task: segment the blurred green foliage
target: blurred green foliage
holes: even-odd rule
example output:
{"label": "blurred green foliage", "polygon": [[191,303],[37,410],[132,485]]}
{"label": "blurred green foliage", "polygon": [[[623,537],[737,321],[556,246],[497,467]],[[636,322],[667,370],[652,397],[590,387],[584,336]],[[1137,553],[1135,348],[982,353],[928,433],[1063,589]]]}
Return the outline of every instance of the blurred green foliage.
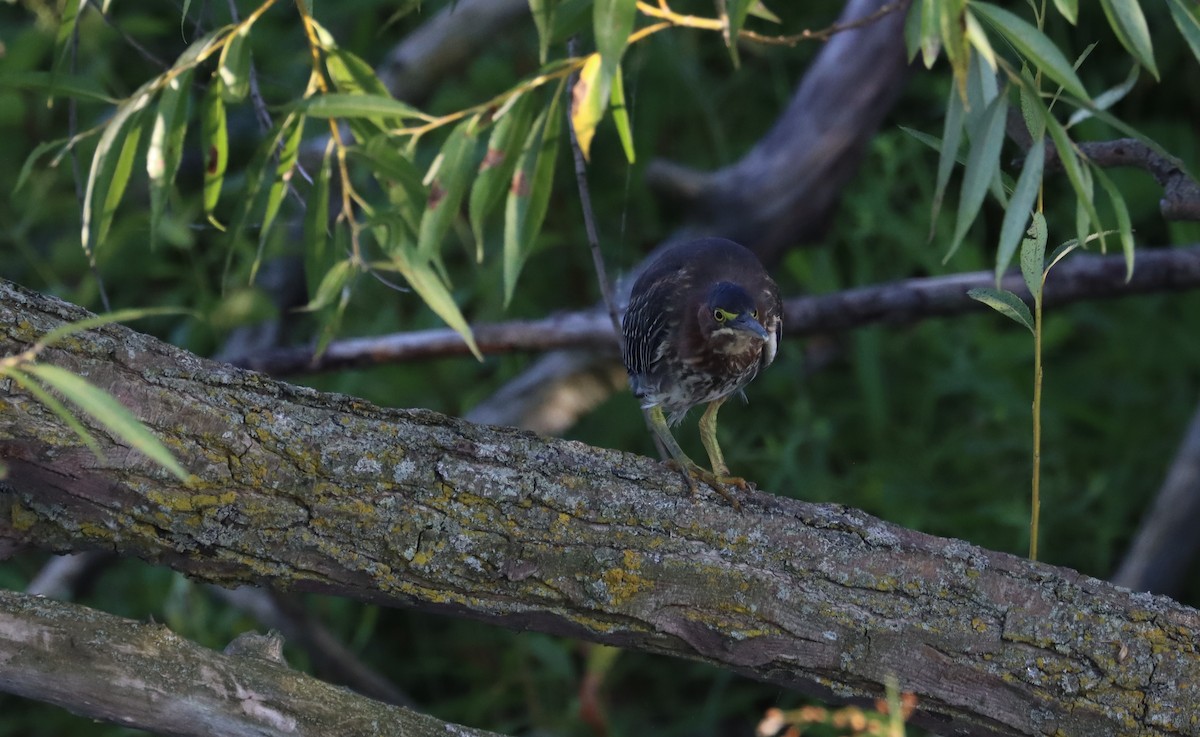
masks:
{"label": "blurred green foliage", "polygon": [[[1025,332],[993,313],[899,327],[875,326],[821,340],[824,360],[809,366],[804,341],[786,340],[777,363],[721,414],[722,444],[731,467],[772,492],[860,507],[895,523],[1019,554],[1027,545],[1032,350]],[[1042,559],[1101,577],[1111,573],[1158,484],[1200,393],[1200,342],[1195,340],[1200,294],[1169,294],[1083,304],[1050,312],[1046,323]],[[706,170],[733,162],[771,125],[819,47],[743,48],[736,72],[718,34],[672,29],[629,48],[623,62],[638,160],[629,166],[610,123],[602,124],[593,144],[590,183],[610,271],[627,269],[677,225],[680,214],[657,202],[643,184],[644,165],[658,156]],[[310,597],[311,610],[361,656],[435,716],[510,734],[594,735],[580,716],[580,691],[591,645],[400,610],[381,610],[349,601]],[[991,202],[950,264],[941,264],[952,223],[943,212],[935,242],[927,241],[937,155],[898,129],[901,124],[937,135],[951,79],[945,65],[914,73],[900,103],[879,133],[822,244],[792,252],[773,269],[785,293],[824,292],[901,278],[990,268],[1002,213]],[[147,181],[138,171],[97,260],[113,307],[181,306],[209,316],[204,322],[154,318],[138,326],[200,354],[216,354],[237,328],[280,318],[289,343],[311,341],[318,326],[313,317],[278,311],[264,285],[248,283],[248,259],[232,259],[234,289],[221,289],[228,246],[200,215],[202,159],[192,131],[158,246],[149,249]],[[0,159],[0,276],[100,311],[98,290],[81,249],[75,161],[38,161],[19,190],[12,190],[25,159],[40,143],[68,135],[67,105],[40,92],[0,86],[0,132],[8,153]],[[796,705],[800,697],[704,666],[629,651],[608,670],[601,691],[612,735],[748,735],[766,707]],[[532,317],[588,306],[598,298],[568,156],[560,156],[549,214],[508,311],[503,311],[499,250],[490,239],[483,264],[477,267],[468,227],[455,227],[462,247],[445,251],[455,297],[469,319]],[[123,39],[118,27],[159,59],[173,59],[202,30],[229,21],[223,3],[195,3],[182,25],[175,3],[112,3],[113,26],[88,12],[81,23],[76,73],[113,96],[128,95],[159,68]],[[463,413],[529,364],[531,356],[431,361],[298,379],[317,388],[360,396],[380,404]],[[107,568],[80,601],[125,616],[164,621],[185,636],[216,648],[255,623],[176,573],[125,560]],[[1197,169],[1200,67],[1178,35],[1154,36],[1162,83],[1143,78],[1115,112]],[[539,67],[534,24],[524,22],[439,87],[423,108],[442,114],[477,103]],[[308,53],[293,8],[281,3],[256,24],[250,43],[264,97],[272,105],[291,98],[308,75]],[[372,64],[446,2],[432,2],[388,25],[393,7],[369,0],[317,5],[318,19],[349,49]],[[0,78],[51,68],[58,3],[0,4]],[[371,335],[441,325],[416,296],[361,276],[338,333]],[[1052,15],[1046,29],[1055,38],[1101,45],[1079,72],[1089,89],[1104,89],[1124,79],[1130,64],[1098,10],[1088,6],[1074,29]],[[1200,226],[1161,221],[1156,184],[1142,172],[1113,171],[1129,205],[1139,248],[1200,242]],[[583,419],[569,435],[594,445],[654,453],[631,395],[622,392]],[[0,694],[0,736],[131,733]],[[262,138],[249,107],[230,109],[230,176],[222,202],[233,201],[244,186],[237,173]],[[288,198],[265,254],[268,263],[300,258],[299,208]],[[827,26],[842,2],[771,3],[787,30]],[[1046,192],[1053,244],[1073,235],[1074,200],[1061,176]],[[31,554],[0,565],[0,587],[24,588],[44,559]],[[112,113],[105,104],[79,103],[79,129],[95,126]],[[1113,137],[1106,123],[1092,119],[1081,126],[1087,137]],[[679,12],[711,13],[711,2],[677,2]],[[684,448],[699,449],[693,421],[679,433]],[[1146,4],[1153,28],[1167,28],[1166,11]],[[289,646],[290,663],[309,669],[307,655]],[[77,167],[86,172],[90,149],[84,146]]]}

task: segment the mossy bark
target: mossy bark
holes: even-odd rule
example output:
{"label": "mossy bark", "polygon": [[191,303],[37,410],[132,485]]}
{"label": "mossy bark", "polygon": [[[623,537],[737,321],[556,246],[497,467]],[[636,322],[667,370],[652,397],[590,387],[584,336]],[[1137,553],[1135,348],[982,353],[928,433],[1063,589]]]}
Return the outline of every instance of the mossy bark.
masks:
{"label": "mossy bark", "polygon": [[[1200,613],[1163,597],[1135,594],[1075,572],[900,528],[843,506],[808,504],[764,493],[746,494],[739,513],[714,494],[690,498],[677,475],[650,459],[503,428],[478,426],[423,410],[382,409],[349,397],[320,393],[207,361],[118,325],[83,333],[42,356],[114,393],[163,439],[195,478],[186,486],[95,428],[108,459],[100,462],[50,413],[13,385],[0,386],[0,459],[10,474],[0,486],[0,539],[60,552],[99,548],[169,565],[202,580],[225,584],[253,582],[439,612],[710,662],[788,688],[839,698],[878,696],[888,674],[920,698],[917,721],[944,734],[995,735],[1200,734]],[[22,350],[50,329],[86,313],[0,281],[0,352]]]}

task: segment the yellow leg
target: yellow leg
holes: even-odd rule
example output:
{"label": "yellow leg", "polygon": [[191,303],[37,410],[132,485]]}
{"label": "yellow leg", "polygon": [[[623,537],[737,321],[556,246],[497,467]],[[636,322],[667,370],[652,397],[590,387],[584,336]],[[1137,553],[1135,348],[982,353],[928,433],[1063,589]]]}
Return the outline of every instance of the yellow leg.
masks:
{"label": "yellow leg", "polygon": [[[714,471],[710,471],[699,466],[686,455],[674,438],[661,408],[656,406],[645,411],[651,429],[670,455],[673,463],[681,472],[693,495],[697,492],[697,480],[702,481],[710,486],[729,501],[734,508],[740,509],[740,503],[726,489],[726,485],[732,485],[744,490],[748,487],[744,479],[729,476],[719,449],[715,443],[715,412],[710,405],[701,421],[701,432],[704,443],[714,464]],[[712,436],[712,447],[706,436],[709,432]],[[711,412],[713,418],[708,419]],[[720,470],[715,469],[719,464]]]}
{"label": "yellow leg", "polygon": [[726,399],[722,398],[709,403],[699,422],[700,437],[709,457],[712,470],[717,476],[729,476],[729,470],[723,458],[716,434],[716,422],[718,410]]}

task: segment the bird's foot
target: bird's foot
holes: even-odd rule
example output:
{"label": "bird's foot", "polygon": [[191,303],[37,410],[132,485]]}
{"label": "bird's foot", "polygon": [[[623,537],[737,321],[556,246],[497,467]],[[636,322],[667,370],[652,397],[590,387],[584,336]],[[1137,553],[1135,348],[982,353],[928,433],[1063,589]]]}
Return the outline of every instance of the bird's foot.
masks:
{"label": "bird's foot", "polygon": [[667,465],[679,471],[694,497],[698,491],[698,482],[704,482],[731,503],[734,509],[740,510],[740,502],[731,493],[732,487],[741,492],[747,492],[752,485],[743,478],[723,473],[716,473],[704,468],[693,462],[681,464],[673,460],[667,460]]}

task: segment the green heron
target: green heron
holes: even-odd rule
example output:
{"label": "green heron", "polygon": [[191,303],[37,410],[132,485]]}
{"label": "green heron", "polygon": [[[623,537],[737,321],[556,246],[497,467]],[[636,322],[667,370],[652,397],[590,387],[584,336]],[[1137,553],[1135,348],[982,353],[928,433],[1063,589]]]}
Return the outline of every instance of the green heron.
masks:
{"label": "green heron", "polygon": [[[716,413],[729,396],[739,391],[774,359],[781,334],[782,305],[777,286],[753,253],[730,239],[706,238],[672,246],[658,255],[635,282],[622,323],[624,339],[623,358],[633,390],[647,416],[649,426],[683,474],[694,494],[697,479],[706,482],[737,506],[724,487],[731,484],[745,490],[746,480],[730,475],[716,437]],[[711,472],[699,466],[682,451],[670,430],[691,408],[705,402],[708,406],[699,421],[701,439],[710,459]]]}

